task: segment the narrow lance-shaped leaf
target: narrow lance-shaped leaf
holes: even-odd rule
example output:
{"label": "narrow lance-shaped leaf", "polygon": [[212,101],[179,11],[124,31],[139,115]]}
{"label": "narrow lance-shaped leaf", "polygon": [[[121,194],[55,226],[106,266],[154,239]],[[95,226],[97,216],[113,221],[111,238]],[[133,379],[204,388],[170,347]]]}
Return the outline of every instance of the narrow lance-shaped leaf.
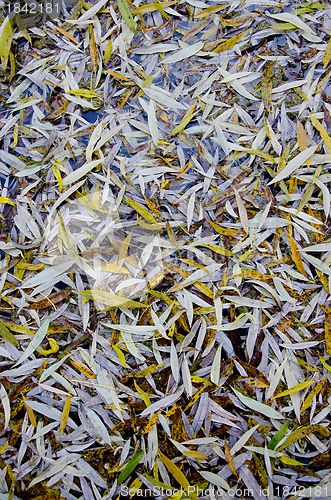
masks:
{"label": "narrow lance-shaped leaf", "polygon": [[121,472],[118,478],[117,483],[120,485],[128,478],[139,464],[144,453],[145,452],[141,451],[132,456],[131,458],[127,464]]}
{"label": "narrow lance-shaped leaf", "polygon": [[118,7],[121,14],[125,22],[131,31],[135,32],[137,27],[136,23],[133,17],[128,3],[127,0],[117,0]]}
{"label": "narrow lance-shaped leaf", "polygon": [[11,22],[9,18],[6,16],[0,28],[0,55],[2,67],[3,70],[6,70],[10,51],[12,42],[13,34],[13,30]]}
{"label": "narrow lance-shaped leaf", "polygon": [[278,419],[282,419],[285,417],[284,416],[271,407],[265,404],[259,402],[251,398],[244,395],[235,389],[233,387],[232,389],[240,401],[246,406],[251,409],[271,418]]}

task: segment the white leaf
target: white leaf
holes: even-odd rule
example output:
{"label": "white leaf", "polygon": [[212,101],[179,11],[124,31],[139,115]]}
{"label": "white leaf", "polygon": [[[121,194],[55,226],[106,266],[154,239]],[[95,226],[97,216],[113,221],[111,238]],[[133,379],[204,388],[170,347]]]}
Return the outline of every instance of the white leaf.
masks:
{"label": "white leaf", "polygon": [[106,427],[99,416],[90,408],[86,408],[86,413],[88,418],[92,424],[92,426],[96,434],[100,437],[109,445],[111,445],[111,440],[108,432]]}
{"label": "white leaf", "polygon": [[170,353],[170,364],[172,372],[172,374],[176,383],[178,383],[180,379],[179,363],[178,359],[177,350],[172,340],[171,344]]}
{"label": "white leaf", "polygon": [[92,161],[86,163],[76,170],[75,170],[68,175],[63,179],[63,186],[67,186],[72,183],[77,181],[83,177],[93,169],[93,168],[101,163],[100,159]]}
{"label": "white leaf", "polygon": [[209,483],[213,484],[219,487],[228,491],[230,488],[229,484],[219,475],[211,472],[205,471],[199,471],[199,473],[205,480],[209,481]]}
{"label": "white leaf", "polygon": [[284,416],[271,407],[265,404],[259,402],[251,398],[244,395],[238,391],[234,388],[232,388],[232,389],[238,398],[245,406],[270,418],[277,419],[284,419]]}
{"label": "white leaf", "polygon": [[9,398],[4,386],[1,383],[0,388],[0,397],[1,401],[4,411],[4,423],[2,427],[2,431],[5,431],[9,425],[11,412]]}
{"label": "white leaf", "polygon": [[244,446],[251,436],[252,436],[259,426],[259,425],[260,424],[256,425],[244,433],[241,437],[230,450],[232,456],[239,451],[240,451],[243,446]]}
{"label": "white leaf", "polygon": [[22,288],[33,288],[41,284],[46,283],[53,281],[57,277],[61,275],[65,272],[72,266],[73,262],[69,260],[65,262],[48,268],[47,268],[31,278],[21,285]]}
{"label": "white leaf", "polygon": [[172,404],[177,401],[183,392],[183,387],[179,388],[174,394],[167,396],[160,400],[152,404],[143,411],[139,416],[143,417],[152,413],[154,413],[158,410],[162,408],[164,408]]}
{"label": "white leaf", "polygon": [[204,44],[203,42],[198,42],[194,44],[186,47],[185,47],[174,54],[169,56],[165,57],[162,62],[164,64],[172,64],[178,62],[182,60],[190,57],[196,54],[203,48]]}
{"label": "white leaf", "polygon": [[159,138],[159,134],[156,116],[155,109],[155,104],[153,100],[149,100],[148,111],[148,123],[153,142],[156,146],[157,145]]}
{"label": "white leaf", "polygon": [[216,352],[211,368],[210,376],[210,380],[215,384],[218,385],[220,376],[221,356],[222,344],[220,344]]}
{"label": "white leaf", "polygon": [[289,176],[296,170],[305,163],[307,159],[308,159],[313,155],[315,151],[317,146],[312,146],[301,152],[286,165],[268,184],[269,185],[279,181]]}
{"label": "white leaf", "polygon": [[49,321],[47,318],[41,325],[37,332],[34,335],[32,340],[20,358],[15,364],[14,366],[16,366],[20,364],[24,361],[37,349],[44,339],[47,334],[49,326]]}

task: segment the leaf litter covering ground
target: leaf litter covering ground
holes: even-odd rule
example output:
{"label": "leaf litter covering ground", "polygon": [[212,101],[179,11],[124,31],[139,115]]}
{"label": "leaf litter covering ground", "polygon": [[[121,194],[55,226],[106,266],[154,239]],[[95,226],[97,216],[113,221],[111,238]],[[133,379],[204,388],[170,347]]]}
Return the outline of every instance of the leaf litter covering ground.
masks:
{"label": "leaf litter covering ground", "polygon": [[[79,2],[61,19],[18,32],[4,20],[1,27],[1,225],[1,419],[0,438],[1,498],[118,498],[124,485],[138,490],[174,487],[174,498],[201,498],[208,487],[223,489],[225,498],[238,488],[237,498],[331,498],[329,383],[331,367],[331,234],[330,230],[331,98],[331,10],[323,3],[244,1],[172,1],[151,3],[102,0],[94,4]],[[57,225],[49,224],[57,213]]]}

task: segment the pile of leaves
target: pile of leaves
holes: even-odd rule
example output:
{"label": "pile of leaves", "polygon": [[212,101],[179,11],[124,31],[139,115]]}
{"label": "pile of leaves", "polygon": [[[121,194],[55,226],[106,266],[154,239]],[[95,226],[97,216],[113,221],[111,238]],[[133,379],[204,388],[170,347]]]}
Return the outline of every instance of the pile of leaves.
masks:
{"label": "pile of leaves", "polygon": [[[0,244],[0,497],[11,499],[82,499],[119,498],[128,487],[133,495],[151,497],[152,488],[169,490],[166,495],[154,493],[155,498],[216,498],[213,487],[235,498],[331,498],[331,462],[330,458],[331,286],[331,135],[331,9],[324,3],[262,0],[155,0],[101,0],[93,4],[81,0],[64,8],[59,18],[20,28],[3,15],[0,30],[0,182],[1,237]],[[163,255],[158,261],[153,254],[155,248]],[[57,213],[57,225],[49,224]]]}

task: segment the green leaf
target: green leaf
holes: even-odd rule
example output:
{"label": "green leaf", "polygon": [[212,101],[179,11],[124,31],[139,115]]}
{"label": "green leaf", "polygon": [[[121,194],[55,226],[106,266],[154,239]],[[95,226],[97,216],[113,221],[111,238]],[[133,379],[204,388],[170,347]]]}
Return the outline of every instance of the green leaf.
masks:
{"label": "green leaf", "polygon": [[274,435],[268,445],[268,449],[273,450],[275,449],[278,443],[282,440],[286,433],[288,429],[290,422],[288,419],[283,425]]}
{"label": "green leaf", "polygon": [[136,23],[133,17],[128,4],[127,0],[118,0],[117,2],[119,10],[125,22],[131,31],[135,32],[136,30]]}
{"label": "green leaf", "polygon": [[140,451],[131,457],[131,458],[119,475],[117,483],[120,485],[127,479],[138,465],[139,464],[144,452]]}

